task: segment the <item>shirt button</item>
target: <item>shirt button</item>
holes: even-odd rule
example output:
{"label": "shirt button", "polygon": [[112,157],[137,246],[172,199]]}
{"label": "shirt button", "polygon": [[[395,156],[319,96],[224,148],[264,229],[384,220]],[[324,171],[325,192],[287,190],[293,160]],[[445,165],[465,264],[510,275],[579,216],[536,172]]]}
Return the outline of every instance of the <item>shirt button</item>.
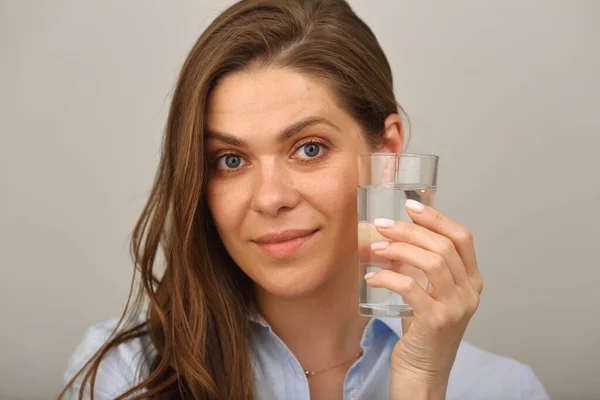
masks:
{"label": "shirt button", "polygon": [[358,389],[355,389],[350,392],[350,399],[352,400],[356,400],[358,392]]}

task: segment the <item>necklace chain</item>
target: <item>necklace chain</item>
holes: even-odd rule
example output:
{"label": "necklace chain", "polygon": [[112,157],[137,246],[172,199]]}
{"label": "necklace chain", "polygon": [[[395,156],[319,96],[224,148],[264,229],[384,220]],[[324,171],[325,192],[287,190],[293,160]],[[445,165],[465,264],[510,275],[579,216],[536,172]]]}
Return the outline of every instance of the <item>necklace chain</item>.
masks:
{"label": "necklace chain", "polygon": [[308,370],[304,370],[304,372],[307,378],[309,378],[318,374],[320,374],[339,367],[348,363],[352,361],[354,361],[361,357],[363,353],[363,352],[362,348],[361,350],[353,359],[342,362],[344,363],[337,364],[328,368],[322,370],[314,371]]}

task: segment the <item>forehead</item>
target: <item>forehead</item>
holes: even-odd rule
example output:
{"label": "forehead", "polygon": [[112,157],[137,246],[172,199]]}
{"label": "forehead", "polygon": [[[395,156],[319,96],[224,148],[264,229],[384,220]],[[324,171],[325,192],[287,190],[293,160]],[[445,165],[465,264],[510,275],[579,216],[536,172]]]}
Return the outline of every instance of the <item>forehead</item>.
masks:
{"label": "forehead", "polygon": [[257,132],[275,134],[283,128],[301,119],[312,116],[323,117],[336,124],[342,125],[349,117],[335,102],[333,95],[327,86],[318,80],[288,69],[266,68],[232,74],[224,77],[210,95],[207,113],[207,125],[211,129],[242,136]]}

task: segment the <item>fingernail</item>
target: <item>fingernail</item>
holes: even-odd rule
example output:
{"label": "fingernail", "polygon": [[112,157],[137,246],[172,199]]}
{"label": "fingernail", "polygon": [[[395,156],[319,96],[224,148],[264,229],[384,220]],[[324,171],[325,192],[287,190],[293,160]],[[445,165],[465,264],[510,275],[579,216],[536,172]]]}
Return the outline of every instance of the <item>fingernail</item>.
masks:
{"label": "fingernail", "polygon": [[385,241],[379,241],[371,244],[371,250],[382,250],[386,249],[389,245],[389,242]]}
{"label": "fingernail", "polygon": [[406,202],[406,208],[416,213],[420,213],[424,211],[425,208],[424,205],[417,201],[410,199],[409,198]]}
{"label": "fingernail", "polygon": [[364,279],[367,280],[373,277],[376,273],[374,272],[370,272],[364,275]]}
{"label": "fingernail", "polygon": [[394,225],[395,223],[395,221],[390,219],[384,218],[375,218],[373,224],[374,222],[374,225],[380,228],[388,228]]}

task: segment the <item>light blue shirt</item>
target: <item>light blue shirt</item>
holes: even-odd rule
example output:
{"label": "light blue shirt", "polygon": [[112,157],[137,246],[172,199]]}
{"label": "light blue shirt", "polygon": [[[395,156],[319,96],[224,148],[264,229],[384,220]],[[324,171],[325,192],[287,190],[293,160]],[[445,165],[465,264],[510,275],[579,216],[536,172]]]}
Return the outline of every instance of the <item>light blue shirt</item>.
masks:
{"label": "light blue shirt", "polygon": [[[447,396],[447,400],[510,400],[514,399],[545,400],[549,398],[543,386],[529,367],[514,360],[490,353],[463,341],[460,347],[450,376]],[[374,317],[366,327],[360,343],[365,353],[350,368],[345,378],[343,390],[345,400],[381,400],[389,399],[390,365],[390,356],[394,346],[402,335],[400,319]],[[309,400],[310,396],[308,381],[297,359],[263,319],[254,319],[254,325],[257,330],[258,344],[256,353],[253,357],[258,397],[262,399]],[[110,352],[100,365],[96,380],[95,399],[104,400],[113,399],[133,386],[148,374],[154,352],[148,339],[141,338],[127,342]],[[66,383],[93,353],[106,341],[115,325],[116,319],[90,327],[70,360],[65,376]],[[77,382],[67,398],[76,398],[81,382]]]}

